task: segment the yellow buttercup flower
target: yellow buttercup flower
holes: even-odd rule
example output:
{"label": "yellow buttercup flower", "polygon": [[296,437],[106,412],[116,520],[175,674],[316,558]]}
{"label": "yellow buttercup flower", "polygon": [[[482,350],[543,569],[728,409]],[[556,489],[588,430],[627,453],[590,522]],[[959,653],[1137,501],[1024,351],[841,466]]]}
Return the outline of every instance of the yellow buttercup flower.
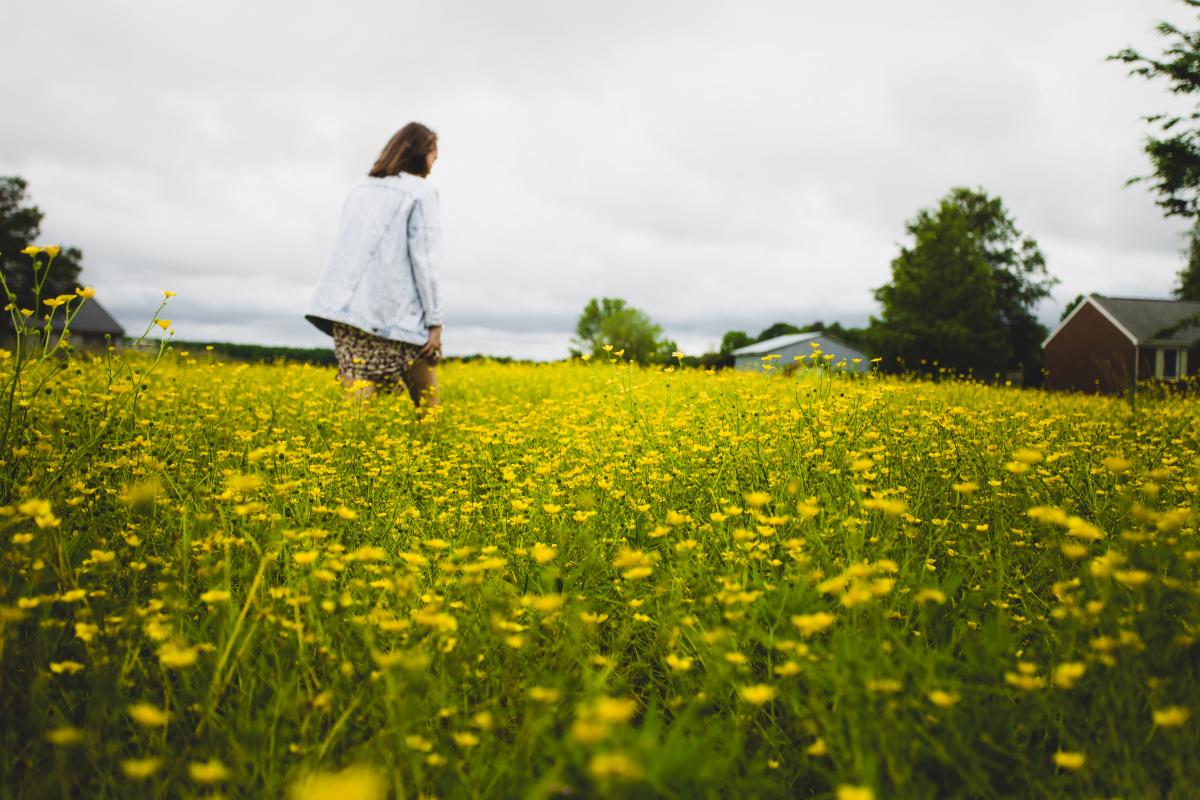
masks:
{"label": "yellow buttercup flower", "polygon": [[161,758],[153,757],[138,759],[124,759],[119,762],[122,771],[126,777],[135,780],[142,780],[151,776],[157,772],[161,767],[163,762]]}
{"label": "yellow buttercup flower", "polygon": [[815,635],[831,627],[836,621],[836,616],[828,612],[821,611],[809,614],[793,615],[790,619],[804,637],[809,637]]}
{"label": "yellow buttercup flower", "polygon": [[764,684],[756,684],[754,685],[740,687],[739,694],[744,700],[753,705],[762,705],[774,699],[777,695],[777,689],[771,686]]}
{"label": "yellow buttercup flower", "polygon": [[145,727],[161,727],[168,724],[169,716],[166,712],[151,704],[143,702],[131,705],[128,710],[130,717],[139,724]]}
{"label": "yellow buttercup flower", "polygon": [[314,772],[304,776],[290,787],[288,794],[289,800],[385,800],[388,794],[388,785],[383,774],[376,768],[364,765],[354,765],[338,772]]}
{"label": "yellow buttercup flower", "polygon": [[188,764],[188,774],[195,782],[206,784],[218,783],[228,780],[231,774],[228,768],[219,760],[214,758],[204,762],[193,762]]}
{"label": "yellow buttercup flower", "polygon": [[1160,727],[1179,727],[1185,724],[1190,716],[1190,710],[1182,706],[1173,706],[1153,711],[1152,717],[1155,726]]}

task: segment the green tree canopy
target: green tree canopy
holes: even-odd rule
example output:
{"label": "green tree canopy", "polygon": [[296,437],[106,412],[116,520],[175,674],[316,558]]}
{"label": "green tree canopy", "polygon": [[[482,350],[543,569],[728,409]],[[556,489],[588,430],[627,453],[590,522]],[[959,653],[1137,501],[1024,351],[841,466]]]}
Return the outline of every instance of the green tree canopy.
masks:
{"label": "green tree canopy", "polygon": [[733,351],[751,344],[755,342],[745,331],[737,330],[730,330],[725,333],[722,339],[719,351],[720,355],[731,355]]}
{"label": "green tree canopy", "polygon": [[804,332],[804,330],[792,324],[784,322],[777,322],[766,328],[755,338],[754,342],[759,342],[780,336]]}
{"label": "green tree canopy", "polygon": [[644,312],[628,305],[625,300],[618,298],[592,298],[585,306],[577,323],[575,345],[580,349],[576,352],[586,352],[597,358],[607,355],[604,345],[611,345],[614,351],[624,351],[624,358],[644,363],[668,361],[678,348],[674,342],[664,337],[660,326],[652,322]]}
{"label": "green tree canopy", "polygon": [[923,358],[954,370],[973,370],[982,377],[1021,366],[1032,379],[1040,366],[1040,342],[1048,331],[1034,318],[1033,309],[1056,282],[1046,271],[1044,259],[1035,241],[1019,232],[999,198],[991,198],[981,190],[954,188],[931,210],[923,208],[905,228],[915,241],[892,262],[892,282],[876,290],[875,297],[883,306],[880,318],[871,320],[870,338],[878,352],[886,357],[900,357],[911,368]]}
{"label": "green tree canopy", "polygon": [[1059,318],[1059,322],[1063,321],[1074,311],[1076,307],[1086,299],[1086,295],[1082,294],[1079,294],[1065,306]]}
{"label": "green tree canopy", "polygon": [[1200,301],[1200,220],[1190,231],[1186,265],[1177,275],[1179,283],[1174,292],[1174,296],[1179,300]]}
{"label": "green tree canopy", "polygon": [[[9,290],[13,293],[18,307],[42,311],[46,309],[34,309],[35,301],[34,297],[35,275],[30,257],[21,253],[22,249],[29,245],[39,244],[40,226],[44,215],[36,206],[26,205],[27,182],[18,176],[0,177],[0,267]],[[64,247],[56,258],[41,292],[43,299],[75,292],[83,254],[79,249]],[[46,261],[44,254],[40,259]]]}
{"label": "green tree canopy", "polygon": [[[1200,218],[1200,104],[1190,112],[1185,114],[1157,113],[1143,118],[1157,134],[1146,137],[1145,151],[1150,159],[1153,174],[1131,179],[1131,183],[1150,181],[1167,216],[1180,216],[1193,219]],[[1200,30],[1185,30],[1166,22],[1160,22],[1156,27],[1157,32],[1167,40],[1165,50],[1157,57],[1146,55],[1129,46],[1108,58],[1131,66],[1130,74],[1151,80],[1164,79],[1171,95],[1190,96],[1200,93]],[[1200,10],[1200,0],[1181,0],[1188,8]]]}

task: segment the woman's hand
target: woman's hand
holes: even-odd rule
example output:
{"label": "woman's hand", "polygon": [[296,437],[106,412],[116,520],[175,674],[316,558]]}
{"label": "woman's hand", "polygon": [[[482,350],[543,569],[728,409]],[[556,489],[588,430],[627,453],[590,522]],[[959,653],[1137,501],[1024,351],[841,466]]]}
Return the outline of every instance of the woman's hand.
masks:
{"label": "woman's hand", "polygon": [[441,345],[441,337],[442,327],[440,326],[432,326],[428,328],[428,340],[420,349],[419,354],[423,357],[429,360],[435,360],[440,357]]}

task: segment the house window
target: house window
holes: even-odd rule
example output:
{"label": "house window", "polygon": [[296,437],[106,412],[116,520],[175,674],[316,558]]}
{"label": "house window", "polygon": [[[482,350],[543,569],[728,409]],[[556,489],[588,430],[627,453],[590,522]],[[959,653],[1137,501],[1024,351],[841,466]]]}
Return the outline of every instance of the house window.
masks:
{"label": "house window", "polygon": [[1187,374],[1187,351],[1179,349],[1164,349],[1156,350],[1155,367],[1155,377],[1164,380],[1178,380],[1180,376]]}

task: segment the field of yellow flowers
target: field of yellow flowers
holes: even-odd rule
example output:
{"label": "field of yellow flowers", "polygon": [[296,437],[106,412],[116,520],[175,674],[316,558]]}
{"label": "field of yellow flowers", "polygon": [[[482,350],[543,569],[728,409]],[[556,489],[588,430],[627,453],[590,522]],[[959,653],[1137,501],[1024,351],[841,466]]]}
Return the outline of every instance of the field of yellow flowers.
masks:
{"label": "field of yellow flowers", "polygon": [[533,366],[455,363],[442,368],[443,409],[419,421],[403,395],[351,400],[324,367],[232,364],[168,348],[155,355],[50,356],[19,375],[7,355],[0,521],[0,794],[4,797],[529,797],[1200,797],[1200,593],[1196,501],[1200,486],[1200,413],[1192,399],[1125,402],[951,382],[931,383],[807,370],[800,378],[581,362]]}

